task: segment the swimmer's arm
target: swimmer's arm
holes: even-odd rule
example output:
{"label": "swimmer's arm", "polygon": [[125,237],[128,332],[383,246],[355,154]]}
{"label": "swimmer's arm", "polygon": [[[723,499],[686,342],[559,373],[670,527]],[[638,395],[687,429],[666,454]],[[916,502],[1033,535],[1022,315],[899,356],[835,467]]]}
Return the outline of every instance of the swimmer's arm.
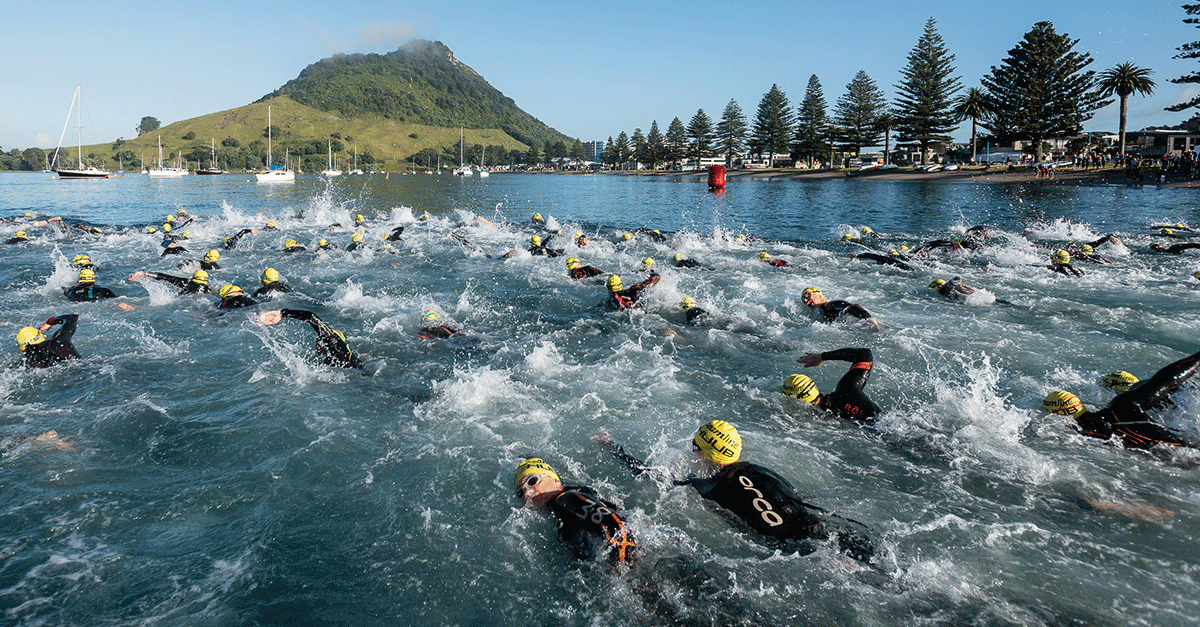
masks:
{"label": "swimmer's arm", "polygon": [[640,475],[652,470],[650,466],[646,465],[643,461],[633,457],[626,453],[621,445],[612,441],[608,434],[603,432],[599,432],[591,436],[592,441],[604,447],[608,448],[611,454],[630,468],[635,475]]}

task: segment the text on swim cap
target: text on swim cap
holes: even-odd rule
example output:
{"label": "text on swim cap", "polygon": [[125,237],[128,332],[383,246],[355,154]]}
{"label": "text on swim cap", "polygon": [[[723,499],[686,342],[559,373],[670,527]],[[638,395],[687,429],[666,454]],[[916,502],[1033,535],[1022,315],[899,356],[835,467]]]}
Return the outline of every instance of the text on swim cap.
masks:
{"label": "text on swim cap", "polygon": [[699,435],[701,440],[711,446],[714,451],[722,455],[729,457],[735,457],[736,453],[729,445],[718,441],[717,439],[729,441],[725,435],[715,431],[707,431]]}
{"label": "text on swim cap", "polygon": [[756,495],[751,503],[756,511],[760,512],[761,518],[772,527],[782,525],[784,521],[780,515],[773,510],[770,502],[762,498],[763,494],[755,488],[751,479],[745,475],[741,475],[737,479],[744,489]]}

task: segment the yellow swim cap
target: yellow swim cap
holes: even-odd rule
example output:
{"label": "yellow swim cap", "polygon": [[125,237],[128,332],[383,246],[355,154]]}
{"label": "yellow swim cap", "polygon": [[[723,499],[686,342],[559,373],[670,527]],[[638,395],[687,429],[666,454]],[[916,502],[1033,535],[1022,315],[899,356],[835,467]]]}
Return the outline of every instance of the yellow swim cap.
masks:
{"label": "yellow swim cap", "polygon": [[320,239],[318,242],[318,246],[321,247],[325,247],[329,245],[328,241],[324,239]]}
{"label": "yellow swim cap", "polygon": [[786,378],[782,388],[782,392],[806,402],[813,402],[819,397],[819,391],[814,381],[809,376],[798,374],[792,374]]}
{"label": "yellow swim cap", "polygon": [[180,235],[181,239],[188,239],[189,233],[189,231],[183,231]]}
{"label": "yellow swim cap", "polygon": [[1065,265],[1070,263],[1071,259],[1070,254],[1064,249],[1058,249],[1053,254],[1053,262],[1058,265]]}
{"label": "yellow swim cap", "polygon": [[1126,371],[1116,371],[1101,378],[1100,385],[1103,387],[1112,389],[1121,392],[1129,391],[1133,385],[1139,381],[1137,377]]}
{"label": "yellow swim cap", "polygon": [[550,477],[556,481],[560,481],[559,477],[552,467],[550,466],[540,458],[530,458],[520,463],[517,468],[513,486],[520,496],[522,482],[527,476],[536,474]]}
{"label": "yellow swim cap", "polygon": [[147,228],[147,234],[153,234],[157,232],[157,229],[152,226]]}
{"label": "yellow swim cap", "polygon": [[268,267],[270,268],[265,269],[261,276],[261,282],[265,284],[279,282],[280,276],[276,269]]}
{"label": "yellow swim cap", "polygon": [[848,241],[853,239],[853,235],[848,233],[843,235],[841,239],[844,241]]}
{"label": "yellow swim cap", "polygon": [[219,293],[219,297],[223,299],[235,295],[245,293],[240,288],[232,284],[228,284],[220,288]]}
{"label": "yellow swim cap", "polygon": [[888,250],[889,255],[895,256],[899,255],[899,251],[897,249],[893,248]]}
{"label": "yellow swim cap", "polygon": [[358,242],[362,241],[363,237],[364,236],[360,233],[356,233],[352,234],[351,238],[353,242]]}
{"label": "yellow swim cap", "polygon": [[292,239],[287,239],[284,243],[284,247],[287,248],[291,248],[296,246],[297,244],[296,240]]}
{"label": "yellow swim cap", "polygon": [[1197,271],[1192,274],[1193,278],[1200,279],[1200,271]]}
{"label": "yellow swim cap", "polygon": [[947,281],[943,279],[937,279],[930,283],[928,287],[931,289],[939,289],[947,283]]}
{"label": "yellow swim cap", "polygon": [[362,223],[364,220],[364,216],[361,214],[357,214],[355,217],[355,222],[358,223]]}
{"label": "yellow swim cap", "polygon": [[90,263],[90,259],[88,255],[84,254],[77,254],[73,259],[73,265],[82,265]]}
{"label": "yellow swim cap", "polygon": [[632,239],[632,234],[628,232],[625,232],[622,236],[622,240],[628,240]]}
{"label": "yellow swim cap", "polygon": [[1045,410],[1051,413],[1070,416],[1076,416],[1085,412],[1085,410],[1080,399],[1074,394],[1062,390],[1053,392],[1045,397],[1042,405]]}
{"label": "yellow swim cap", "polygon": [[872,234],[875,232],[868,226],[863,226],[861,230],[865,234]]}
{"label": "yellow swim cap", "polygon": [[187,214],[186,210],[182,209],[178,209],[176,213],[181,216],[186,216]]}
{"label": "yellow swim cap", "polygon": [[615,274],[609,276],[607,281],[607,285],[610,292],[614,293],[623,290],[623,283],[620,277]]}
{"label": "yellow swim cap", "polygon": [[174,215],[168,214],[165,219],[165,222],[170,223],[174,222],[175,218]]}
{"label": "yellow swim cap", "polygon": [[20,238],[26,238],[27,236],[26,232],[22,230],[23,231],[18,231],[15,233],[15,237]]}
{"label": "yellow swim cap", "polygon": [[192,275],[191,281],[202,285],[207,285],[208,283],[209,276],[207,272],[203,270],[198,270]]}
{"label": "yellow swim cap", "polygon": [[32,327],[23,327],[17,332],[16,339],[17,344],[22,351],[31,346],[47,341],[45,337],[38,328]]}
{"label": "yellow swim cap", "polygon": [[1173,235],[1174,231],[1170,228],[1165,227],[1160,230],[1160,234],[1167,235]]}
{"label": "yellow swim cap", "polygon": [[581,262],[577,258],[571,257],[566,260],[565,264],[567,269],[571,270],[581,265]]}
{"label": "yellow swim cap", "polygon": [[685,257],[680,253],[675,253],[673,256],[673,260],[676,262],[682,261]]}
{"label": "yellow swim cap", "polygon": [[688,310],[697,306],[697,303],[694,298],[690,297],[686,297],[681,300],[680,305],[683,310]]}
{"label": "yellow swim cap", "polygon": [[204,257],[204,261],[212,263],[218,262],[220,257],[219,252],[215,249],[211,249],[206,253]]}
{"label": "yellow swim cap", "polygon": [[1085,254],[1090,254],[1094,251],[1093,247],[1089,244],[1083,244],[1081,247],[1081,252]]}
{"label": "yellow swim cap", "polygon": [[90,269],[85,269],[80,271],[77,279],[77,283],[82,284],[94,284],[96,280],[95,272]]}
{"label": "yellow swim cap", "polygon": [[738,461],[742,446],[741,438],[736,429],[727,422],[720,420],[713,420],[703,425],[696,431],[692,442],[693,450],[699,453],[708,459],[718,464],[725,465]]}
{"label": "yellow swim cap", "polygon": [[758,255],[758,259],[764,261],[770,261],[771,257],[768,253],[764,252],[760,252]]}
{"label": "yellow swim cap", "polygon": [[173,229],[170,223],[164,223],[161,228],[163,232],[169,232]]}
{"label": "yellow swim cap", "polygon": [[277,224],[273,221],[269,221],[265,224],[266,228],[277,228]]}
{"label": "yellow swim cap", "polygon": [[430,322],[435,321],[439,319],[439,314],[434,310],[426,310],[423,314],[422,320],[425,322]]}
{"label": "yellow swim cap", "polygon": [[539,213],[534,213],[532,216],[532,220],[542,220],[543,218],[541,214]]}
{"label": "yellow swim cap", "polygon": [[540,236],[537,235],[533,235],[530,240],[531,247],[540,247],[542,243]]}
{"label": "yellow swim cap", "polygon": [[652,267],[656,264],[653,259],[649,257],[642,259],[642,268],[644,269]]}

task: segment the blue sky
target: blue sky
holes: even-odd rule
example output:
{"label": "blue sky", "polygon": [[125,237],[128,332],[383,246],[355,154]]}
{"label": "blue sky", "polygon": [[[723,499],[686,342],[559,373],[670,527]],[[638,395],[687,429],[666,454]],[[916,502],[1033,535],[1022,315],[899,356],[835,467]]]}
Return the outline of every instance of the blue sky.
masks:
{"label": "blue sky", "polygon": [[[132,137],[142,116],[153,115],[165,124],[250,103],[285,83],[311,63],[336,53],[387,52],[414,38],[438,40],[529,113],[567,135],[589,141],[648,128],[655,119],[663,131],[675,116],[686,122],[702,107],[715,121],[730,98],[751,118],[762,95],[775,83],[798,105],[811,74],[817,74],[831,107],[858,69],[864,70],[893,98],[900,71],[929,18],[934,17],[966,87],[976,86],[1037,21],[1050,20],[1057,30],[1080,40],[1075,49],[1092,54],[1096,71],[1127,61],[1154,70],[1154,96],[1131,98],[1130,129],[1176,124],[1192,114],[1164,112],[1162,108],[1200,93],[1195,86],[1173,84],[1169,80],[1200,69],[1200,61],[1172,60],[1179,45],[1200,39],[1200,30],[1184,23],[1180,0],[1045,0],[890,2],[625,2],[418,2],[370,0],[335,2],[236,2],[148,3],[119,0],[110,2],[9,3],[0,26],[8,55],[0,70],[0,148],[53,147],[59,140],[76,83],[83,84],[83,142],[96,143]],[[1085,129],[1117,131],[1117,104],[1098,112]],[[959,141],[969,138],[969,123],[954,134]]]}

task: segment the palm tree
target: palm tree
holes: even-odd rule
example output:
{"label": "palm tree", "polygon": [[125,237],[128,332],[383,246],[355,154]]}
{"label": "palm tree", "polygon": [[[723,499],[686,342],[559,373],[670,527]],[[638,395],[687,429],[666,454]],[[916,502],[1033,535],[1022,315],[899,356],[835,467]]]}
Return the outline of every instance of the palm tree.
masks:
{"label": "palm tree", "polygon": [[992,108],[983,89],[976,87],[972,87],[962,96],[957,99],[953,111],[958,121],[962,121],[968,118],[972,120],[972,134],[971,138],[972,152],[972,162],[976,162],[977,148],[977,126],[979,119],[987,117],[992,114]]}
{"label": "palm tree", "polygon": [[883,111],[876,119],[876,124],[878,128],[884,131],[885,137],[884,165],[890,164],[890,133],[896,124],[896,117],[891,111]]}
{"label": "palm tree", "polygon": [[1124,155],[1126,148],[1126,127],[1129,96],[1135,92],[1147,96],[1151,95],[1155,84],[1149,77],[1154,71],[1137,67],[1130,62],[1125,62],[1103,72],[1098,77],[1098,84],[1104,97],[1118,95],[1120,99],[1120,127],[1119,131],[1120,145],[1120,155]]}

